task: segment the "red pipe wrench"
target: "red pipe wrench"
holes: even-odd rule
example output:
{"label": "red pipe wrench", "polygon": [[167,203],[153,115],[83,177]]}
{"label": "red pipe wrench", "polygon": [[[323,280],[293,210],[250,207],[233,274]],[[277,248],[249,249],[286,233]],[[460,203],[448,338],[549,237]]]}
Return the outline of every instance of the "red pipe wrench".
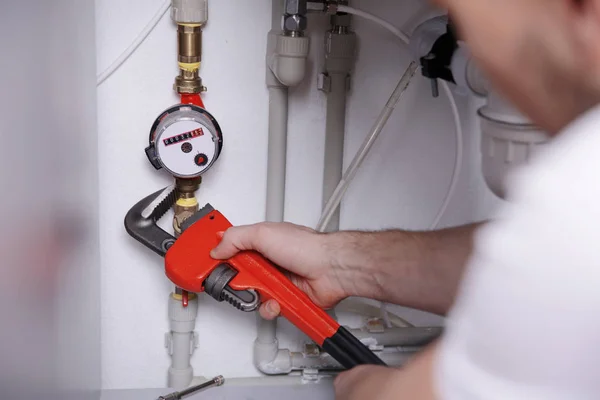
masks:
{"label": "red pipe wrench", "polygon": [[165,270],[168,277],[176,286],[191,292],[206,292],[218,301],[226,301],[243,311],[254,311],[264,302],[271,299],[275,300],[281,305],[281,314],[307,335],[347,369],[363,364],[385,365],[375,354],[319,307],[314,304],[305,293],[298,288],[273,264],[258,253],[249,251],[242,252],[227,260],[215,260],[210,257],[210,252],[220,241],[218,234],[233,225],[219,212],[207,205],[183,223],[183,232],[177,240],[160,229],[154,222],[168,210],[168,203],[177,196],[167,190],[150,195],[131,209],[125,220],[127,231],[135,238],[165,258]]}

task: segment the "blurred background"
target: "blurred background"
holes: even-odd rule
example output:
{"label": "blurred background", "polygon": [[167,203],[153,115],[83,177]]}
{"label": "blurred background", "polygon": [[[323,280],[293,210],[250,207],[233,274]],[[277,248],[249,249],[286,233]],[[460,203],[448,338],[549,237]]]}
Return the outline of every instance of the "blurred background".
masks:
{"label": "blurred background", "polygon": [[100,373],[100,314],[98,222],[98,178],[95,77],[96,73],[94,2],[90,0],[34,0],[3,2],[0,14],[0,136],[3,147],[0,159],[0,181],[2,188],[0,235],[0,397],[4,400],[21,399],[99,399]]}

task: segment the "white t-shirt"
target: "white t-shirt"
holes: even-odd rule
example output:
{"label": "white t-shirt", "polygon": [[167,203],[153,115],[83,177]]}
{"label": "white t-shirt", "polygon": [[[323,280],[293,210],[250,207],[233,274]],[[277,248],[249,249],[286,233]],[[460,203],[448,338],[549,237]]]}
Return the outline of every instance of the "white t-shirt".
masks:
{"label": "white t-shirt", "polygon": [[449,317],[447,334],[442,342],[436,372],[437,391],[441,400],[519,400],[559,400],[600,399],[600,106],[575,121],[527,167],[515,174],[511,179],[509,200],[495,221],[487,225],[477,235],[475,249],[457,302]]}

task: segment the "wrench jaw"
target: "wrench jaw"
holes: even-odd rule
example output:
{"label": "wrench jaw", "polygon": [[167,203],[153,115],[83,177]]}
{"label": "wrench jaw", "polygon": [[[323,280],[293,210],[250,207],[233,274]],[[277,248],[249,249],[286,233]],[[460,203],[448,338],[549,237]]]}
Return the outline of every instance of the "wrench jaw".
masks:
{"label": "wrench jaw", "polygon": [[[177,192],[174,186],[170,186],[147,196],[132,207],[127,214],[124,221],[126,230],[132,237],[159,255],[165,257],[168,250],[175,242],[176,238],[161,229],[156,223],[175,203],[177,198]],[[260,305],[260,297],[257,291],[251,289],[241,291],[237,291],[228,286],[229,282],[239,273],[227,264],[219,264],[204,281],[204,290],[219,302],[226,301],[241,311],[248,312],[255,311]],[[185,221],[182,225],[182,232],[214,211],[211,206],[207,205]]]}
{"label": "wrench jaw", "polygon": [[250,290],[237,291],[228,286],[230,281],[239,273],[227,264],[223,263],[216,267],[213,271],[207,278],[204,283],[204,291],[219,302],[226,301],[239,310],[246,312],[251,312],[256,310],[260,305],[260,296],[255,290],[249,289]]}
{"label": "wrench jaw", "polygon": [[167,251],[175,242],[175,238],[160,228],[156,223],[175,203],[177,196],[176,190],[173,186],[169,186],[146,197],[134,205],[127,214],[124,222],[126,230],[132,237],[160,256],[164,257]]}

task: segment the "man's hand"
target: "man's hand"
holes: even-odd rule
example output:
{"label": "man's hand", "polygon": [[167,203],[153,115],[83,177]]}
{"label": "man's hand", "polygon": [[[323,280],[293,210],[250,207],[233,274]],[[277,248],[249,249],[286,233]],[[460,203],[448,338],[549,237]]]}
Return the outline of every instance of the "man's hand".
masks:
{"label": "man's hand", "polygon": [[336,396],[336,400],[362,400],[366,399],[373,400],[378,400],[395,399],[399,398],[400,393],[396,393],[394,388],[397,384],[398,379],[401,372],[395,369],[378,366],[360,366],[341,374],[335,379],[334,385]]}
{"label": "man's hand", "polygon": [[436,400],[433,378],[433,369],[438,345],[432,345],[417,356],[401,369],[395,369],[377,366],[361,366],[339,375],[334,383],[336,395],[336,400],[392,400],[403,398],[414,400]]}
{"label": "man's hand", "polygon": [[[320,234],[311,229],[287,223],[278,224],[274,223],[264,223],[260,224],[230,228],[224,233],[222,241],[212,252],[211,256],[216,259],[227,259],[244,250],[256,250],[276,264],[287,270],[292,281],[302,290],[319,306],[326,309],[334,306],[340,301],[353,294],[349,290],[354,284],[354,277],[352,272],[345,270],[338,265],[333,258],[338,245],[332,236],[325,234]],[[276,318],[280,311],[280,305],[275,301],[268,301],[260,308],[260,313],[263,318],[270,319]]]}
{"label": "man's hand", "polygon": [[[287,223],[262,223],[231,228],[224,233],[222,241],[210,255],[216,259],[227,259],[244,250],[255,250],[289,272],[290,279],[320,307],[330,308],[348,296],[365,297],[411,307],[444,315],[453,302],[466,260],[470,252],[472,235],[477,225],[466,226],[435,232],[413,232],[397,231],[375,232],[344,232],[321,234],[311,229]],[[260,308],[261,315],[267,319],[273,319],[280,313],[279,303],[268,301]]]}

